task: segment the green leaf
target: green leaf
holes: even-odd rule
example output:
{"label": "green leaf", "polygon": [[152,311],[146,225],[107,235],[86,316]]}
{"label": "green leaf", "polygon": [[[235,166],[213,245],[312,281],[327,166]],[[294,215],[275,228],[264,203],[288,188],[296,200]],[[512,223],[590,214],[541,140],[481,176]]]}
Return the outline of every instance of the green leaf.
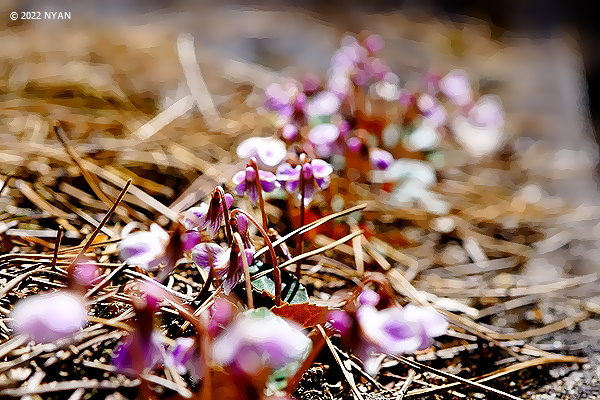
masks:
{"label": "green leaf", "polygon": [[[282,301],[291,304],[307,303],[309,301],[307,292],[305,287],[299,283],[295,276],[284,270],[281,270],[282,282]],[[275,284],[272,278],[272,273],[271,273],[253,281],[252,282],[253,288],[260,292],[264,292],[274,299],[275,293]],[[272,268],[272,266],[259,260],[255,260],[249,269],[251,274],[253,275]]]}

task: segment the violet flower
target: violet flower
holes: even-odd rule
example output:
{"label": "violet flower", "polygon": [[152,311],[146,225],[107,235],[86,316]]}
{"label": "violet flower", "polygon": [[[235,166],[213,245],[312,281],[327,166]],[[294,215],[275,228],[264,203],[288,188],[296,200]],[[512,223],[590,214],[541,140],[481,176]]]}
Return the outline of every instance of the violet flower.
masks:
{"label": "violet flower", "polygon": [[286,82],[282,85],[277,83],[270,84],[265,90],[265,107],[271,111],[280,111],[289,106],[293,101],[299,91],[296,85],[291,82]]}
{"label": "violet flower", "polygon": [[112,363],[116,368],[118,372],[133,375],[138,375],[142,373],[144,369],[152,369],[165,360],[166,352],[166,347],[164,344],[164,338],[161,333],[154,331],[154,316],[159,307],[164,295],[163,290],[158,286],[149,282],[144,282],[139,287],[141,296],[133,298],[133,305],[136,312],[135,330],[128,335],[115,349],[112,359]]}
{"label": "violet flower", "polygon": [[377,358],[374,353],[382,353],[390,355],[410,354],[426,348],[431,345],[434,337],[444,334],[447,328],[447,323],[442,316],[432,309],[414,306],[408,306],[404,308],[391,307],[380,310],[369,304],[365,304],[358,309],[356,313],[361,332],[361,341],[357,347],[356,352],[357,356],[363,360],[366,372],[372,375],[376,374],[378,369]]}
{"label": "violet flower", "polygon": [[[243,141],[238,145],[236,153],[239,158],[244,159],[256,158],[260,168],[271,169],[278,165],[285,157],[287,152],[285,143],[278,139],[266,137],[252,137]],[[290,140],[297,135],[297,127],[296,129],[296,133],[286,131],[290,139],[285,136],[287,140]],[[288,130],[296,127],[291,124],[292,128],[288,128]]]}
{"label": "violet flower", "polygon": [[372,148],[369,152],[369,159],[371,164],[374,169],[381,170],[386,170],[394,161],[393,155],[384,150],[377,148]]}
{"label": "violet flower", "polygon": [[328,157],[332,154],[333,146],[340,134],[339,128],[335,125],[330,123],[325,123],[314,126],[309,132],[308,137],[309,141],[313,144],[317,153],[321,157]]}
{"label": "violet flower", "polygon": [[213,338],[217,336],[232,320],[236,314],[236,306],[227,300],[219,297],[215,299],[214,304],[209,308],[210,318],[208,328],[209,335]]}
{"label": "violet flower", "polygon": [[85,259],[79,262],[78,262],[73,271],[73,278],[75,284],[82,288],[88,288],[92,286],[95,279],[100,275],[100,271],[97,265],[93,260]]}
{"label": "violet flower", "polygon": [[202,360],[194,339],[189,337],[182,337],[175,339],[175,343],[167,349],[165,364],[173,366],[180,375],[189,374],[194,382],[198,382],[202,377],[202,373],[203,369],[202,364]]}
{"label": "violet flower", "polygon": [[330,116],[336,113],[339,109],[341,105],[341,101],[335,94],[328,91],[323,91],[313,96],[307,104],[306,111],[307,115],[313,118],[323,116]]}
{"label": "violet flower", "polygon": [[56,292],[31,296],[18,301],[14,307],[10,315],[13,319],[10,325],[16,334],[25,334],[38,343],[50,343],[70,336],[81,329],[87,321],[87,311],[83,297],[65,290]]}
{"label": "violet flower", "polygon": [[[223,212],[222,203],[219,195],[215,192],[212,196],[210,203],[211,204],[201,203],[200,206],[189,208],[184,214],[182,223],[186,229],[201,231],[206,229],[212,238],[216,235],[224,220],[224,216]],[[228,209],[233,205],[233,196],[227,192],[225,195],[225,202]]]}
{"label": "violet flower", "polygon": [[[305,205],[308,205],[317,190],[324,190],[329,186],[330,180],[329,175],[333,172],[333,168],[325,161],[318,159],[314,159],[309,163],[304,164],[304,177],[305,181],[304,190],[304,195]],[[288,163],[284,163],[277,168],[277,179],[283,184],[286,191],[292,193],[299,191],[301,166],[297,164],[294,168]],[[301,199],[301,193],[297,196]]]}
{"label": "violet flower", "polygon": [[[116,348],[111,362],[116,367],[117,372],[132,375],[136,375],[137,363],[140,359],[140,350],[143,368],[153,369],[158,365],[164,362],[166,351],[166,347],[162,340],[162,334],[155,332],[147,332],[143,333],[136,329],[126,337]],[[137,346],[141,347],[138,349],[134,348]]]}
{"label": "violet flower", "polygon": [[[239,282],[243,274],[243,262],[240,256],[239,251],[231,248],[225,250],[215,243],[208,243],[204,242],[197,245],[192,251],[192,260],[201,268],[210,273],[211,265],[216,276],[223,281],[223,290],[227,296]],[[245,248],[245,255],[249,265],[252,263],[255,251],[253,247]],[[233,248],[238,248],[234,244]]]}
{"label": "violet flower", "polygon": [[150,227],[150,231],[136,232],[128,235],[119,242],[118,246],[120,258],[131,265],[136,265],[144,269],[148,270],[156,267],[160,264],[166,261],[165,253],[169,240],[169,234],[157,224],[153,223]]}
{"label": "violet flower", "polygon": [[245,375],[254,375],[265,369],[276,370],[292,363],[300,364],[310,351],[311,341],[302,331],[301,326],[286,320],[274,314],[266,308],[260,308],[247,311],[238,315],[223,333],[216,338],[213,345],[212,357],[215,362]]}
{"label": "violet flower", "polygon": [[[245,170],[237,172],[233,177],[232,180],[235,185],[234,189],[234,193],[239,196],[243,196],[246,193],[254,205],[257,203],[259,195],[258,191],[259,189],[256,183],[256,171],[253,167],[249,166]],[[276,179],[276,176],[272,173],[267,171],[259,170],[258,173],[262,190],[266,192],[270,192],[280,186]]]}
{"label": "violet flower", "polygon": [[464,70],[455,69],[451,71],[440,80],[439,87],[441,91],[451,102],[460,107],[468,105],[473,99],[473,94],[468,77]]}
{"label": "violet flower", "polygon": [[500,148],[504,141],[504,112],[501,103],[497,97],[490,95],[486,95],[481,97],[469,111],[466,117],[460,115],[456,117],[452,124],[452,130],[457,142],[463,146],[468,153],[475,157],[481,157],[492,154]]}

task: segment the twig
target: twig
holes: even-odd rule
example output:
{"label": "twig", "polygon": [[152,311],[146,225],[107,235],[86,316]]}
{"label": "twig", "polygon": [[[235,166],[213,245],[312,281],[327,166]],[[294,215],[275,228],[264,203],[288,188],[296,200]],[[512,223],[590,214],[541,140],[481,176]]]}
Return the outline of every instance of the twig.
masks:
{"label": "twig", "polygon": [[326,333],[325,332],[321,325],[316,325],[316,327],[324,338],[327,345],[332,353],[342,372],[345,378],[349,384],[353,392],[355,397],[359,400],[364,400],[362,396],[355,383],[354,378],[350,372],[346,370],[342,362],[336,349]]}
{"label": "twig", "polygon": [[203,78],[197,62],[194,45],[193,35],[181,33],[177,39],[177,47],[180,62],[182,66],[187,83],[198,109],[202,114],[207,122],[214,128],[214,124],[220,117],[207,86]]}
{"label": "twig", "polygon": [[392,357],[410,366],[415,369],[424,370],[449,379],[484,390],[509,399],[514,400],[520,400],[520,398],[510,394],[502,391],[482,384],[475,381],[470,380],[445,372],[414,361],[410,360],[405,357],[401,356],[394,356]]}
{"label": "twig", "polygon": [[401,388],[397,395],[396,400],[402,400],[406,394],[408,389],[408,388],[413,381],[416,375],[414,369],[410,369],[408,375]]}
{"label": "twig", "polygon": [[58,253],[60,246],[62,238],[63,232],[63,227],[59,225],[55,244],[54,251],[50,267],[52,271],[56,271],[57,270],[56,265],[58,257]]}
{"label": "twig", "polygon": [[[356,206],[355,206],[337,213],[331,214],[325,217],[319,219],[302,227],[298,228],[275,241],[273,244],[274,247],[279,245],[287,240],[292,237],[302,232],[306,232],[311,230],[331,220],[351,213],[365,208],[367,204],[361,204]],[[255,258],[263,254],[268,250],[267,245],[259,250],[255,254]]]}
{"label": "twig", "polygon": [[98,235],[101,230],[102,226],[104,226],[110,217],[116,209],[126,193],[131,184],[132,180],[130,178],[126,183],[124,187],[113,205],[108,211],[100,223],[95,229],[88,240],[75,258],[67,268],[67,271],[71,271],[88,249],[97,235]]}
{"label": "twig", "polygon": [[[583,358],[572,356],[558,356],[554,357],[542,357],[522,362],[500,369],[496,371],[471,380],[471,382],[476,382],[480,383],[496,379],[514,372],[531,367],[552,363],[585,363],[589,361],[585,358]],[[419,389],[408,392],[406,397],[414,397],[432,394],[438,392],[450,389],[461,385],[464,382],[454,382],[451,383],[431,388]]]}

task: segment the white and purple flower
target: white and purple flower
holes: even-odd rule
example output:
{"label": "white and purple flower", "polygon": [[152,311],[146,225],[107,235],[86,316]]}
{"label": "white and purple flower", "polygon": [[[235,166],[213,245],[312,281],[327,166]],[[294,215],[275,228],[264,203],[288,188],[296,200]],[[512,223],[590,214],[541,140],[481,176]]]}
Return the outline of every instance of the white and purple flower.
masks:
{"label": "white and purple flower", "polygon": [[87,321],[87,311],[84,300],[80,295],[64,290],[56,292],[31,296],[17,302],[10,315],[13,319],[10,325],[16,334],[25,334],[38,343],[49,343],[71,336],[82,328]]}
{"label": "white and purple flower", "polygon": [[252,376],[265,369],[276,370],[292,363],[301,363],[308,354],[311,348],[311,340],[302,331],[301,326],[277,316],[264,307],[247,311],[237,316],[226,329],[214,340],[212,355],[214,361],[221,365],[243,374]]}
{"label": "white and purple flower", "polygon": [[369,159],[371,164],[374,169],[381,170],[386,170],[394,161],[392,154],[386,151],[379,148],[372,148],[369,152]]}
{"label": "white and purple flower", "polygon": [[[201,268],[210,273],[211,267],[216,276],[223,281],[223,291],[228,295],[239,282],[243,274],[243,262],[239,251],[234,243],[234,251],[231,247],[225,250],[217,244],[204,242],[197,245],[192,251],[192,260]],[[245,248],[245,254],[248,264],[252,263],[254,255],[254,247]]]}
{"label": "white and purple flower", "polygon": [[391,355],[410,354],[416,351],[425,349],[433,343],[433,337],[439,336],[445,333],[448,325],[445,319],[433,309],[411,305],[402,308],[394,306],[380,310],[367,302],[357,310],[356,315],[361,333],[361,340],[356,350],[357,356],[363,360],[366,372],[372,375],[377,374],[378,364],[375,353],[381,353]]}
{"label": "white and purple flower", "polygon": [[[256,171],[253,167],[249,166],[245,170],[237,172],[233,177],[232,180],[235,185],[234,189],[234,193],[239,196],[243,196],[246,193],[254,205],[257,203],[259,196],[256,180]],[[270,192],[280,186],[275,175],[269,171],[257,170],[261,188],[266,192]]]}
{"label": "white and purple flower", "polygon": [[439,87],[441,91],[451,102],[460,107],[464,107],[473,101],[473,92],[468,77],[464,70],[456,69],[451,71],[440,80]]}
{"label": "white and purple flower", "polygon": [[[319,159],[314,159],[310,162],[304,164],[303,173],[305,182],[304,189],[304,197],[305,205],[309,204],[317,190],[324,190],[329,186],[330,180],[329,176],[333,171],[331,165],[324,161]],[[288,163],[284,163],[277,168],[277,179],[283,184],[286,191],[290,193],[294,193],[299,191],[302,166],[298,165],[293,167]],[[299,199],[302,194],[298,194]]]}
{"label": "white and purple flower", "polygon": [[[200,206],[189,208],[184,214],[182,223],[187,230],[192,230],[201,231],[206,229],[212,238],[216,235],[224,220],[224,216],[221,199],[219,194],[215,191],[211,199],[210,205],[205,203],[201,203]],[[233,205],[233,196],[227,192],[225,195],[225,203],[228,209]]]}
{"label": "white and purple flower", "polygon": [[469,111],[466,117],[461,115],[457,116],[453,122],[452,129],[454,136],[459,144],[463,146],[468,153],[475,157],[483,157],[491,154],[498,150],[504,142],[504,112],[501,103],[497,97],[490,95],[486,95],[481,97]]}
{"label": "white and purple flower", "polygon": [[339,126],[329,123],[324,123],[317,125],[310,130],[308,134],[308,139],[313,145],[317,153],[320,157],[328,157],[332,154],[333,146],[340,134]]}
{"label": "white and purple flower", "polygon": [[[124,339],[116,348],[111,362],[116,368],[117,372],[131,375],[135,375],[143,371],[144,368],[153,369],[158,365],[164,362],[166,353],[166,347],[162,339],[162,334],[155,332],[142,332],[135,330]],[[142,371],[138,371],[138,367],[142,367]]]}
{"label": "white and purple flower", "polygon": [[180,375],[189,374],[193,381],[197,382],[201,379],[203,370],[201,357],[195,339],[188,337],[176,338],[174,344],[167,349],[165,364],[173,366]]}
{"label": "white and purple flower", "polygon": [[121,240],[118,245],[120,258],[131,265],[136,265],[147,270],[152,269],[156,267],[167,260],[165,252],[169,241],[169,234],[157,224],[153,223],[150,227],[150,231],[146,231],[136,232],[128,235]]}
{"label": "white and purple flower", "polygon": [[[252,137],[243,141],[239,144],[236,152],[239,158],[244,159],[256,158],[259,167],[266,169],[271,169],[278,165],[285,157],[287,153],[285,143],[278,139],[266,137]],[[295,132],[286,132],[290,138],[285,140],[293,140],[297,134],[297,127]],[[287,128],[288,130],[296,127],[293,125],[289,124],[285,126],[290,126],[293,128]]]}

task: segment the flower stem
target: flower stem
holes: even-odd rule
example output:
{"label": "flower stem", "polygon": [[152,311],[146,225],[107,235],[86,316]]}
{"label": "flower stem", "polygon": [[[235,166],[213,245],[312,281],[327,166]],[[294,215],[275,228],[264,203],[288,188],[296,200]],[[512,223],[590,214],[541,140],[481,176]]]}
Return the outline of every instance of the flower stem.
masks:
{"label": "flower stem", "polygon": [[[305,197],[305,188],[304,165],[306,160],[306,156],[303,152],[300,156],[300,164],[301,168],[300,173],[300,191],[301,195],[300,210],[300,227],[304,226],[305,222],[305,207],[304,203]],[[304,232],[301,232],[299,238],[296,251],[297,255],[301,254],[303,250]],[[295,276],[299,281],[301,274],[301,260],[298,260],[296,265]]]}
{"label": "flower stem", "polygon": [[281,303],[281,295],[282,287],[281,272],[279,268],[277,260],[275,251],[272,243],[267,233],[250,214],[245,211],[241,209],[234,209],[231,214],[232,217],[239,213],[243,214],[257,227],[264,239],[266,245],[268,246],[272,261],[275,286],[275,302],[278,307]]}
{"label": "flower stem", "polygon": [[63,272],[58,270],[56,266],[58,257],[58,253],[63,235],[64,228],[60,225],[59,225],[57,233],[57,235],[55,243],[53,256],[50,267],[51,270],[57,272]]}
{"label": "flower stem", "polygon": [[226,232],[229,245],[230,244],[231,244],[233,239],[232,234],[231,228],[229,222],[229,213],[225,197],[225,193],[222,187],[218,185],[215,189],[219,194],[221,201],[223,212],[225,219]]}
{"label": "flower stem", "polygon": [[252,290],[251,279],[248,262],[246,257],[244,244],[242,239],[239,233],[235,231],[234,236],[235,241],[236,241],[240,251],[239,252],[242,259],[242,263],[244,268],[245,283],[247,295],[247,304],[249,309],[254,309]]}
{"label": "flower stem", "polygon": [[254,169],[255,173],[255,182],[257,189],[259,201],[259,206],[261,211],[262,217],[262,221],[264,230],[267,231],[268,229],[268,222],[264,206],[264,200],[262,194],[262,185],[260,181],[258,166],[257,165],[256,160],[253,156],[249,161],[248,165]]}

